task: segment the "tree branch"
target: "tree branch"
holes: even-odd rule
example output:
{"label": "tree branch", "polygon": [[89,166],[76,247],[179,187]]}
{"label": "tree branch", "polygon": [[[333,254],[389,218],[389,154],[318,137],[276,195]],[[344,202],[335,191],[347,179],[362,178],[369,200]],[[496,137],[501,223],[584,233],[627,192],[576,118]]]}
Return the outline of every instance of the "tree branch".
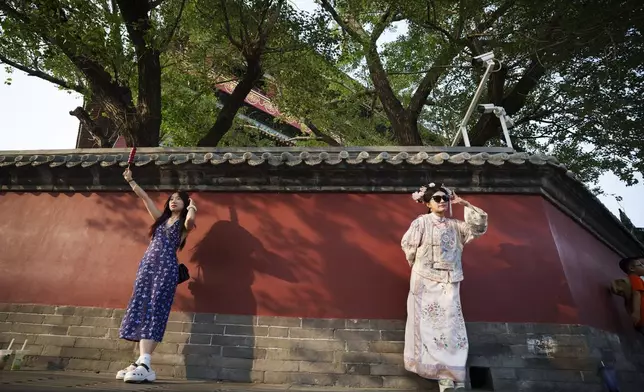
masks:
{"label": "tree branch", "polygon": [[112,142],[114,138],[106,134],[107,133],[105,129],[101,129],[91,117],[87,111],[80,106],[73,110],[68,113],[77,118],[81,124],[82,128],[87,131],[95,142],[98,148],[107,148],[111,147]]}
{"label": "tree branch", "polygon": [[225,103],[219,112],[216,120],[214,124],[209,130],[207,134],[198,142],[198,147],[212,147],[217,146],[220,141],[232,125],[235,117],[238,111],[243,105],[246,97],[250,92],[255,84],[262,76],[263,72],[259,61],[247,62],[247,68],[243,77],[228,97]]}
{"label": "tree branch", "polygon": [[489,29],[496,21],[496,20],[502,16],[515,4],[516,0],[509,0],[504,3],[498,8],[492,12],[486,20],[482,22],[477,25],[475,33],[481,33]]}
{"label": "tree branch", "polygon": [[390,6],[381,17],[379,21],[375,25],[372,32],[370,40],[371,41],[371,45],[375,45],[377,41],[387,27],[392,21],[396,17],[396,13],[393,10],[391,6]]}
{"label": "tree branch", "polygon": [[232,34],[230,20],[225,0],[220,0],[220,3],[224,17],[225,28],[225,32],[230,42],[241,51],[243,47],[242,43],[235,38]]}
{"label": "tree branch", "polygon": [[[263,18],[262,23],[258,29],[258,40],[256,49],[260,52],[259,55],[263,54],[265,48],[268,40],[272,32],[276,25],[278,20],[281,13],[281,10],[285,0],[278,0],[274,10],[269,14],[270,8],[270,2],[267,7],[267,11],[263,14]],[[266,21],[264,30],[261,26],[264,26],[264,21]]]}
{"label": "tree branch", "polygon": [[118,6],[125,23],[128,34],[135,48],[136,53],[138,58],[143,55],[147,48],[145,35],[151,27],[150,20],[148,14],[149,8],[147,0],[117,0]]}
{"label": "tree branch", "polygon": [[428,28],[428,29],[437,31],[443,35],[444,35],[448,42],[451,42],[455,40],[451,33],[444,28],[437,24],[428,20],[427,21],[423,23],[423,27]]}
{"label": "tree branch", "polygon": [[515,121],[514,122],[515,127],[524,123],[526,123],[530,121],[544,121],[543,118],[550,115],[555,114],[555,111],[550,109],[544,109],[535,112],[531,114],[525,116]]}
{"label": "tree branch", "polygon": [[311,120],[307,119],[305,121],[305,125],[319,138],[326,143],[331,146],[342,146],[342,144],[341,144],[333,138],[325,133],[321,131],[313,124]]}
{"label": "tree branch", "polygon": [[459,15],[457,22],[455,26],[454,31],[451,35],[455,37],[461,37],[464,29],[466,16],[465,18],[465,7],[464,0],[460,0],[459,3],[458,13]]}
{"label": "tree branch", "polygon": [[39,70],[31,69],[9,59],[0,54],[0,62],[6,64],[10,66],[26,73],[30,76],[34,76],[59,86],[65,89],[72,90],[78,92],[82,94],[87,94],[87,89],[83,85],[77,84],[74,85]]}
{"label": "tree branch", "polygon": [[252,47],[252,43],[253,41],[250,36],[250,33],[248,28],[249,24],[246,20],[246,13],[244,7],[244,1],[236,1],[237,6],[240,20],[239,26],[239,35],[241,40],[242,46],[241,50],[243,55],[247,56],[247,51],[249,47]]}
{"label": "tree branch", "polygon": [[470,69],[475,67],[469,65],[465,66],[459,65],[436,65],[428,69],[427,69],[416,71],[387,71],[388,76],[389,75],[410,75],[425,74],[434,68],[438,68],[461,69]]}
{"label": "tree branch", "polygon": [[180,6],[179,12],[176,19],[174,24],[168,35],[161,46],[162,48],[166,48],[170,43],[175,34],[177,28],[179,24],[182,17],[182,16],[186,2],[186,0],[183,0]]}
{"label": "tree branch", "polygon": [[446,71],[445,64],[451,64],[454,58],[461,50],[462,46],[453,42],[449,42],[443,48],[435,62],[436,66],[432,66],[422,79],[418,87],[412,96],[409,106],[409,110],[417,116],[419,115],[426,102],[429,95],[436,85],[439,79]]}
{"label": "tree branch", "polygon": [[535,58],[522,77],[511,90],[502,100],[502,105],[505,109],[508,115],[512,115],[518,112],[524,105],[528,95],[537,86],[539,81],[545,74],[546,70],[543,64],[539,60]]}
{"label": "tree branch", "polygon": [[355,20],[352,24],[342,19],[342,18],[338,13],[336,9],[332,6],[328,0],[321,0],[320,2],[322,7],[328,12],[339,26],[350,36],[355,40],[360,43],[366,48],[369,42],[369,38],[366,33],[360,26],[356,26]]}

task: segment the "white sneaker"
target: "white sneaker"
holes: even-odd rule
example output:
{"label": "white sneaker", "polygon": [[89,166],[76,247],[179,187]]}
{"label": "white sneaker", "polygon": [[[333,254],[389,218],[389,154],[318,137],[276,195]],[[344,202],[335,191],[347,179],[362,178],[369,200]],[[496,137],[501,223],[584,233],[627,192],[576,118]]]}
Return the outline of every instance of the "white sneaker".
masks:
{"label": "white sneaker", "polygon": [[119,380],[123,380],[127,372],[135,370],[138,365],[137,363],[133,363],[126,368],[118,371],[116,375],[116,379]]}
{"label": "white sneaker", "polygon": [[454,387],[454,383],[452,380],[448,380],[442,379],[444,380],[439,380],[438,384],[439,386],[439,391],[442,392],[451,392],[455,391]]}
{"label": "white sneaker", "polygon": [[156,380],[156,375],[154,371],[150,367],[145,364],[139,364],[135,369],[126,373],[123,380],[127,383],[133,383],[152,382]]}

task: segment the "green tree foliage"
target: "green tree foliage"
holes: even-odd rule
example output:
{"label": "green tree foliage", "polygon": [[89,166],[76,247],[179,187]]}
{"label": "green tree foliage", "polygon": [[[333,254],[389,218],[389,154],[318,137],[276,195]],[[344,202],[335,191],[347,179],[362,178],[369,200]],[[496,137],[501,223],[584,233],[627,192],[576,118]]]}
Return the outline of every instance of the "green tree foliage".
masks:
{"label": "green tree foliage", "polygon": [[[271,143],[252,136],[254,131],[237,118],[247,94],[253,87],[269,94],[281,111],[311,128],[314,138],[299,145],[422,145],[449,145],[483,74],[482,66],[472,66],[471,57],[493,50],[500,62],[484,90],[482,102],[502,105],[514,120],[513,143],[517,150],[552,153],[589,183],[609,170],[628,183],[636,183],[634,173],[643,171],[641,138],[644,83],[642,32],[643,5],[637,0],[610,1],[592,0],[542,3],[525,0],[320,0],[320,11],[310,15],[296,11],[284,0],[0,0],[0,62],[79,93],[100,110],[109,127],[124,135],[129,144],[141,146],[158,144],[192,146]],[[472,145],[501,145],[499,121],[494,115],[475,115],[468,126]],[[94,134],[98,145],[108,145],[115,138],[82,107],[72,111]],[[227,78],[239,81],[232,95],[222,98],[215,86]],[[383,42],[384,33],[400,32],[394,41]]]}
{"label": "green tree foliage", "polygon": [[[147,0],[1,0],[0,5],[0,62],[55,84],[62,88],[79,92],[96,105],[102,114],[110,120],[112,128],[124,135],[129,144],[142,146],[157,145],[161,120],[161,55],[172,40],[186,0],[151,1]],[[70,112],[87,126],[99,146],[105,146],[115,139],[115,135],[100,128],[82,107]]]}
{"label": "green tree foliage", "polygon": [[[369,87],[375,90],[391,125],[396,141],[400,144],[414,145],[434,142],[435,137],[451,140],[482,75],[482,67],[469,64],[472,57],[491,50],[501,62],[487,84],[482,101],[503,106],[515,122],[513,145],[520,150],[552,152],[586,181],[595,181],[602,172],[611,171],[628,183],[636,183],[634,172],[643,172],[642,153],[643,139],[638,131],[642,126],[642,25],[644,10],[642,3],[634,0],[618,1],[593,0],[543,3],[520,0],[403,1],[321,0],[322,7],[335,22],[328,34],[335,35],[340,28],[338,61],[348,72],[367,75]],[[475,117],[469,126],[471,145],[500,145],[500,123],[492,114]],[[392,42],[381,45],[378,41],[384,33],[402,21],[407,24],[407,31]],[[429,133],[424,133],[418,125],[425,126]]]}
{"label": "green tree foliage", "polygon": [[[159,142],[186,145],[215,146],[234,125],[236,116],[251,89],[260,87],[265,70],[262,62],[287,52],[301,49],[311,38],[310,21],[301,17],[283,0],[154,0],[44,0],[38,1],[0,0],[0,62],[84,95],[89,105],[72,111],[92,134],[98,146],[109,146],[119,133],[124,135],[129,146],[158,146]],[[232,94],[223,101],[218,99],[215,86],[222,78],[236,78],[238,83]],[[97,121],[94,110],[107,121]]]}

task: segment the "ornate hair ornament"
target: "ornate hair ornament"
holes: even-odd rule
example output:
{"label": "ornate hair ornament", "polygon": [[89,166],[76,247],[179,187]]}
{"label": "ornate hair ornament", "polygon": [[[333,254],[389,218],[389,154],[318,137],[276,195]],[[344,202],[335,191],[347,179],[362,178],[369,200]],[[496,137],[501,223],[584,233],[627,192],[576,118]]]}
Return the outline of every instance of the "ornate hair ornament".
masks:
{"label": "ornate hair ornament", "polygon": [[[418,191],[413,193],[412,195],[412,199],[418,203],[422,203],[424,202],[423,198],[428,189],[426,186],[421,186]],[[431,188],[435,186],[434,182],[427,185]]]}

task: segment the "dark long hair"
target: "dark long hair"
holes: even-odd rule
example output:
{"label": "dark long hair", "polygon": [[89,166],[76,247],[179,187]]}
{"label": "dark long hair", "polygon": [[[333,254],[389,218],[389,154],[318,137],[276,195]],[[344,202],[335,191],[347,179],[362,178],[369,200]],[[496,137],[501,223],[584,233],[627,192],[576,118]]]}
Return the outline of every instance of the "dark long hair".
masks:
{"label": "dark long hair", "polygon": [[[425,204],[430,202],[432,198],[432,197],[436,192],[441,191],[447,195],[451,195],[450,191],[441,184],[442,185],[433,185],[435,186],[431,187],[428,185],[426,185],[427,190],[423,196],[423,199],[422,199]],[[428,214],[432,212],[430,207],[429,209],[428,207]]]}
{"label": "dark long hair", "polygon": [[[181,229],[181,242],[179,246],[179,250],[182,250],[185,245],[185,239],[184,235],[187,231],[185,227],[185,221],[187,216],[189,203],[190,202],[188,193],[183,191],[178,191],[176,192],[183,202],[184,206],[180,214],[179,220]],[[172,213],[170,209],[170,200],[174,194],[172,194],[169,196],[164,205],[164,209],[161,215],[151,226],[149,231],[149,235],[152,239],[156,231],[156,230],[161,224],[165,224],[166,221],[171,217]]]}
{"label": "dark long hair", "polygon": [[636,256],[634,257],[626,257],[620,260],[619,262],[619,266],[622,271],[629,276],[630,272],[630,268],[633,263],[638,260],[643,259],[644,259],[644,256]]}

